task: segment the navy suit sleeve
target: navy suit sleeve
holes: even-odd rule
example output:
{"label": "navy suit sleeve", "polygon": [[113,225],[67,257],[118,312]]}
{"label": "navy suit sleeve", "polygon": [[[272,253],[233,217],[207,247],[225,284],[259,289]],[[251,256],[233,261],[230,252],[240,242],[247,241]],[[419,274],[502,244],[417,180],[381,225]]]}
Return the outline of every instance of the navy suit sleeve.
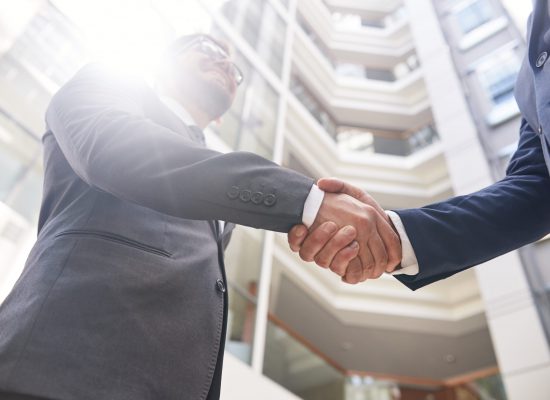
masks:
{"label": "navy suit sleeve", "polygon": [[474,193],[416,209],[397,210],[412,244],[419,263],[419,274],[412,276],[401,275],[396,277],[404,284],[414,290],[496,257],[539,239],[550,232],[550,178],[544,159],[540,139],[524,119],[521,125],[519,145],[509,164],[505,178],[486,188]]}
{"label": "navy suit sleeve", "polygon": [[[92,64],[84,68],[54,96],[47,111],[46,122],[73,171],[90,186],[130,202],[181,218],[206,220],[217,219],[269,230],[287,232],[294,225],[301,222],[304,204],[313,183],[312,179],[280,166],[255,154],[244,152],[221,153],[202,147],[145,116],[143,99],[146,86],[141,82],[117,75],[97,65]],[[256,192],[262,190],[265,195],[272,194],[276,199],[269,204],[256,201],[242,201],[228,195],[235,186]]]}

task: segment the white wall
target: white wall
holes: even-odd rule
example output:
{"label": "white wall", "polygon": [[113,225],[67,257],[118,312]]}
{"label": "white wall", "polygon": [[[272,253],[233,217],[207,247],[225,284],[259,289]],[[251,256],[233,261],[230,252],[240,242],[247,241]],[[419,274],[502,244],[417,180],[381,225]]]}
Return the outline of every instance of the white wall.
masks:
{"label": "white wall", "polygon": [[225,355],[222,381],[221,400],[299,400],[300,398],[294,395],[279,385],[264,376],[253,371],[251,367],[241,361],[226,351]]}

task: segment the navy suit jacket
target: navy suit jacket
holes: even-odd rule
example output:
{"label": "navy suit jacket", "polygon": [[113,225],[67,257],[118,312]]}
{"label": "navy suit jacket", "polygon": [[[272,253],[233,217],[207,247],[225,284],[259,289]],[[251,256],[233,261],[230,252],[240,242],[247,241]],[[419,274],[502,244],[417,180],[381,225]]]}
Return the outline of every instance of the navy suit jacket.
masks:
{"label": "navy suit jacket", "polygon": [[529,22],[527,39],[528,51],[516,83],[516,98],[523,117],[520,130],[519,145],[509,164],[505,178],[480,191],[416,209],[397,210],[413,246],[419,265],[419,274],[412,276],[401,275],[396,278],[414,290],[496,257],[539,239],[550,232],[550,159],[549,154],[550,132],[550,61],[546,62],[550,54],[550,21],[547,0],[537,0]]}

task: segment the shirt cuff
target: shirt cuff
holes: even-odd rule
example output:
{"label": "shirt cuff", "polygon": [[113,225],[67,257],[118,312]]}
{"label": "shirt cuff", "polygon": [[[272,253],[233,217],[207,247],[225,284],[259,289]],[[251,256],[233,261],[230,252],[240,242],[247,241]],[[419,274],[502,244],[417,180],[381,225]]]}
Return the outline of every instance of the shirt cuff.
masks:
{"label": "shirt cuff", "polygon": [[398,214],[392,211],[386,211],[386,213],[391,220],[397,231],[400,237],[402,246],[402,255],[401,268],[394,271],[390,275],[417,275],[419,272],[419,265],[414,250],[406,232],[405,228]]}
{"label": "shirt cuff", "polygon": [[309,229],[317,217],[317,214],[323,201],[325,192],[318,188],[318,186],[314,184],[311,189],[307,197],[305,202],[302,217],[302,221],[304,225]]}

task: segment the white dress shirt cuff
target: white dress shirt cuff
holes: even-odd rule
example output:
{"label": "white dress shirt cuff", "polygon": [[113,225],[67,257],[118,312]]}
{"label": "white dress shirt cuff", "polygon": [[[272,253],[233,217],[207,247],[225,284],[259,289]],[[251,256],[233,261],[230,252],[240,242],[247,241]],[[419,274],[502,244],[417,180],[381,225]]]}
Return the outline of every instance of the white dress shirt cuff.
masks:
{"label": "white dress shirt cuff", "polygon": [[303,211],[302,220],[303,224],[309,229],[317,217],[317,214],[323,201],[325,192],[318,188],[318,186],[314,184],[311,189],[305,202]]}
{"label": "white dress shirt cuff", "polygon": [[402,257],[401,268],[391,273],[393,275],[417,275],[419,272],[419,268],[417,259],[414,250],[406,232],[405,228],[398,214],[392,211],[386,211],[386,213],[391,220],[397,231],[400,237],[402,246]]}

